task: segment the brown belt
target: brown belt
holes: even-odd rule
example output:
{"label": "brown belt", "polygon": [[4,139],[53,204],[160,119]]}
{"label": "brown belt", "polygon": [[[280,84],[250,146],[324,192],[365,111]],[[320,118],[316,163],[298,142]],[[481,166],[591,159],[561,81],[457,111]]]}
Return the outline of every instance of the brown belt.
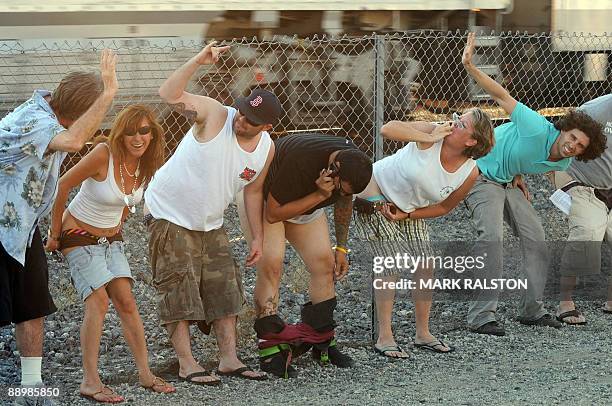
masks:
{"label": "brown belt", "polygon": [[65,230],[61,233],[59,241],[60,243],[60,249],[64,249],[74,247],[103,244],[110,244],[116,241],[123,241],[121,232],[109,237],[104,237],[96,236],[82,229],[76,228]]}

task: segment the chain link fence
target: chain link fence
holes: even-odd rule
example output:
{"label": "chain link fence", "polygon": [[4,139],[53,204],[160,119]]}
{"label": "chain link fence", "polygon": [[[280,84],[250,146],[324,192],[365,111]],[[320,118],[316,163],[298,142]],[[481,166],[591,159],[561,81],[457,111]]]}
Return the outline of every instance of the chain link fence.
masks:
{"label": "chain link fence", "polygon": [[[464,32],[419,31],[395,34],[332,38],[320,37],[301,39],[290,37],[276,37],[271,40],[245,39],[219,42],[233,46],[216,65],[203,68],[194,75],[187,91],[208,96],[230,106],[236,97],[248,94],[253,88],[264,87],[277,94],[284,108],[281,122],[274,129],[274,137],[299,131],[347,135],[363,150],[375,159],[394,151],[399,144],[382,140],[379,134],[380,125],[389,120],[448,121],[451,113],[477,105],[485,109],[498,121],[508,118],[468,76],[461,65],[461,56],[466,37]],[[153,39],[121,39],[55,43],[0,41],[0,116],[4,115],[30,97],[33,90],[39,88],[53,89],[66,73],[73,70],[97,69],[101,49],[109,47],[119,54],[118,72],[120,91],[101,131],[107,132],[116,113],[128,104],[141,103],[153,106],[165,130],[169,155],[190,127],[185,119],[168,108],[159,98],[156,90],[172,72],[202,48],[200,43],[157,38]],[[573,35],[510,33],[479,33],[475,61],[478,66],[505,86],[515,98],[548,116],[555,116],[590,99],[610,92],[610,51],[612,47],[612,35]],[[65,160],[70,167],[87,152],[87,148]]]}

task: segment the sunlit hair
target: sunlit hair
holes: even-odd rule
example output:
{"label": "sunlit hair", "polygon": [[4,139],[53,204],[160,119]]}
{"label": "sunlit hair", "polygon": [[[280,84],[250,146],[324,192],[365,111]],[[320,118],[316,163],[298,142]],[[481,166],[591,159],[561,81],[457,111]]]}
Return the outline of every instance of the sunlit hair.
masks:
{"label": "sunlit hair", "polygon": [[151,179],[156,171],[164,164],[165,145],[165,141],[162,127],[157,121],[153,112],[149,107],[139,104],[134,104],[126,107],[117,115],[108,138],[108,143],[113,157],[118,157],[122,163],[125,158],[126,152],[123,139],[126,133],[133,134],[141,127],[142,118],[146,118],[151,128],[151,140],[144,154],[140,159],[140,173],[143,180],[143,184],[147,184]]}
{"label": "sunlit hair", "polygon": [[490,118],[488,114],[479,108],[473,108],[466,110],[466,113],[470,113],[472,117],[473,133],[471,137],[477,141],[475,145],[464,148],[463,154],[468,157],[475,159],[481,158],[482,157],[489,153],[493,146],[494,129]]}
{"label": "sunlit hair", "polygon": [[578,161],[586,161],[596,159],[603,153],[606,148],[607,139],[603,132],[603,128],[601,124],[582,111],[572,109],[566,114],[560,117],[554,125],[557,130],[562,131],[569,131],[577,129],[583,132],[589,139],[589,144],[583,153],[575,157]]}
{"label": "sunlit hair", "polygon": [[76,120],[87,111],[103,91],[103,83],[100,76],[96,73],[82,72],[71,72],[63,78],[51,96],[49,103],[55,114],[61,118],[72,120]]}

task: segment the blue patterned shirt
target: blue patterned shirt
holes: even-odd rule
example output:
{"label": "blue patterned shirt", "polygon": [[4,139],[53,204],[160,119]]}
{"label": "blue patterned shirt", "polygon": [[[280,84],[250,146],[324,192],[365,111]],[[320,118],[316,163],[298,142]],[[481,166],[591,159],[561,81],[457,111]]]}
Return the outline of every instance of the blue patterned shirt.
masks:
{"label": "blue patterned shirt", "polygon": [[36,89],[31,98],[0,120],[0,241],[6,252],[23,265],[25,261],[25,253],[30,244],[39,219],[47,215],[50,211],[57,192],[57,187],[61,163],[67,155],[65,152],[46,151],[50,141],[59,133],[66,130],[58,121],[45,97],[51,94],[47,91]]}

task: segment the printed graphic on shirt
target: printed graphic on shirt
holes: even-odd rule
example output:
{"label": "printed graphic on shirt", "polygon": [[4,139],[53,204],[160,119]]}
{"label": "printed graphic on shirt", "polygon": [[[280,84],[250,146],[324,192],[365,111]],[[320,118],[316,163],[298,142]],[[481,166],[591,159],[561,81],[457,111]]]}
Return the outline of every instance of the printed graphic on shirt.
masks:
{"label": "printed graphic on shirt", "polygon": [[446,186],[440,190],[440,194],[441,198],[445,199],[447,197],[453,192],[453,188],[450,186]]}
{"label": "printed graphic on shirt", "polygon": [[31,167],[23,184],[23,191],[21,195],[28,205],[35,208],[39,207],[42,203],[43,192],[44,186],[35,170]]}
{"label": "printed graphic on shirt", "polygon": [[0,225],[9,228],[15,228],[20,229],[21,220],[16,210],[13,202],[6,202],[3,208],[2,218],[0,216]]}
{"label": "printed graphic on shirt", "polygon": [[22,134],[26,134],[31,132],[35,127],[38,123],[38,119],[35,118],[31,120],[25,125],[21,129]]}
{"label": "printed graphic on shirt", "polygon": [[0,165],[0,184],[6,185],[6,193],[8,193],[11,189],[16,192],[17,191],[17,187],[19,183],[19,179],[17,175],[20,171],[20,170],[15,163],[9,163],[5,165]]}
{"label": "printed graphic on shirt", "polygon": [[240,173],[239,177],[243,180],[247,181],[248,182],[252,180],[255,176],[257,172],[254,170],[247,167],[245,167],[245,169]]}

